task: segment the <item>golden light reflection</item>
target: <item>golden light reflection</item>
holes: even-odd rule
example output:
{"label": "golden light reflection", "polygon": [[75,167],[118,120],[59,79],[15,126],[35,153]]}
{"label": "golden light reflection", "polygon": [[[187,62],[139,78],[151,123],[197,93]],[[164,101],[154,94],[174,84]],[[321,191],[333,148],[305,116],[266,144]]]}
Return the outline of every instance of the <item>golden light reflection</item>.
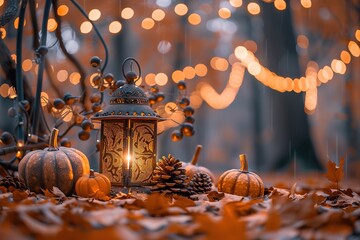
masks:
{"label": "golden light reflection", "polygon": [[306,8],[311,8],[312,4],[311,0],[301,0],[300,2],[303,7]]}
{"label": "golden light reflection", "polygon": [[0,35],[1,39],[5,39],[7,33],[5,28],[0,27]]}
{"label": "golden light reflection", "polygon": [[297,45],[301,48],[305,49],[308,48],[309,44],[309,42],[308,38],[304,35],[299,35],[297,38]]}
{"label": "golden light reflection", "polygon": [[342,60],[345,64],[349,64],[351,61],[351,57],[350,53],[344,50],[343,50],[340,55],[340,56],[341,62]]}
{"label": "golden light reflection", "polygon": [[275,0],[274,3],[275,8],[280,11],[285,10],[286,8],[286,2],[283,0]]}
{"label": "golden light reflection", "polygon": [[172,78],[173,82],[178,83],[180,81],[185,79],[185,77],[184,73],[180,70],[175,70],[172,74]]}
{"label": "golden light reflection", "polygon": [[195,74],[195,70],[194,68],[190,66],[186,66],[183,70],[184,75],[186,79],[192,79],[194,78],[196,73]]}
{"label": "golden light reflection", "polygon": [[47,93],[45,92],[41,92],[40,99],[41,106],[43,107],[47,106],[47,105],[49,101],[48,102],[49,97]]}
{"label": "golden light reflection", "polygon": [[202,77],[206,76],[208,70],[207,69],[206,65],[202,64],[197,64],[195,67],[195,72],[197,76]]}
{"label": "golden light reflection", "polygon": [[197,25],[201,23],[201,17],[200,15],[196,13],[191,13],[193,14],[190,14],[188,18],[188,22],[192,25]]}
{"label": "golden light reflection", "polygon": [[[14,21],[14,25],[15,29],[18,29],[19,21],[19,17],[17,17]],[[24,19],[24,23],[23,26],[26,26],[26,19]]]}
{"label": "golden light reflection", "polygon": [[242,6],[243,2],[242,0],[229,0],[230,5],[236,8],[238,8]]}
{"label": "golden light reflection", "polygon": [[109,26],[109,32],[115,34],[120,32],[122,28],[122,24],[118,21],[114,21],[110,23]]}
{"label": "golden light reflection", "polygon": [[63,69],[64,70],[59,70],[57,74],[57,78],[59,82],[63,82],[67,80],[65,79],[67,79],[69,74],[68,75],[68,71]]}
{"label": "golden light reflection", "polygon": [[188,8],[185,4],[181,3],[179,4],[177,4],[174,9],[175,13],[180,16],[185,16],[183,15],[187,14],[188,10]]}
{"label": "golden light reflection", "polygon": [[51,18],[49,18],[48,21],[47,25],[47,29],[50,33],[51,32],[55,31],[58,25],[55,19]]}
{"label": "golden light reflection", "polygon": [[81,33],[87,34],[88,33],[92,30],[92,24],[88,21],[83,22],[80,26],[80,29]]}
{"label": "golden light reflection", "polygon": [[97,21],[101,16],[101,13],[99,9],[92,9],[89,13],[89,19],[93,21]]}
{"label": "golden light reflection", "polygon": [[168,80],[168,78],[166,74],[161,72],[161,73],[156,74],[155,79],[156,84],[160,85],[158,86],[163,86],[167,84]]}
{"label": "golden light reflection", "polygon": [[57,13],[59,16],[63,16],[67,15],[67,14],[69,10],[68,6],[66,5],[60,5],[57,9]]}
{"label": "golden light reflection", "polygon": [[247,5],[247,9],[250,14],[255,15],[259,14],[261,10],[259,4],[258,4],[254,2],[251,2]]}
{"label": "golden light reflection", "polygon": [[4,98],[8,97],[8,93],[10,86],[8,84],[4,83],[5,84],[1,84],[0,87],[0,96]]}
{"label": "golden light reflection", "polygon": [[218,10],[218,14],[221,18],[226,19],[230,18],[231,16],[231,11],[227,8],[221,8]]}
{"label": "golden light reflection", "polygon": [[165,12],[161,9],[155,9],[152,13],[152,18],[156,21],[162,21],[165,17]]}
{"label": "golden light reflection", "polygon": [[144,18],[141,25],[142,27],[143,28],[147,30],[152,29],[154,27],[155,23],[153,19],[149,18],[145,18],[145,20]]}
{"label": "golden light reflection", "polygon": [[81,77],[80,73],[76,72],[74,72],[70,74],[69,78],[70,82],[74,85],[78,84],[80,81]]}
{"label": "golden light reflection", "polygon": [[132,8],[126,7],[128,8],[124,8],[121,12],[121,16],[123,19],[127,19],[127,20],[132,18],[134,15],[134,10]]}
{"label": "golden light reflection", "polygon": [[360,55],[360,49],[357,43],[353,41],[349,41],[348,46],[348,48],[351,54],[355,57],[359,57]]}
{"label": "golden light reflection", "polygon": [[154,73],[150,73],[146,75],[145,78],[145,82],[148,86],[152,86],[156,84],[155,77],[156,75]]}
{"label": "golden light reflection", "polygon": [[22,64],[23,71],[27,72],[27,71],[31,70],[31,69],[33,65],[32,60],[28,59],[25,59]]}
{"label": "golden light reflection", "polygon": [[360,29],[358,29],[357,31],[356,29],[355,36],[355,38],[358,39],[356,40],[360,42]]}

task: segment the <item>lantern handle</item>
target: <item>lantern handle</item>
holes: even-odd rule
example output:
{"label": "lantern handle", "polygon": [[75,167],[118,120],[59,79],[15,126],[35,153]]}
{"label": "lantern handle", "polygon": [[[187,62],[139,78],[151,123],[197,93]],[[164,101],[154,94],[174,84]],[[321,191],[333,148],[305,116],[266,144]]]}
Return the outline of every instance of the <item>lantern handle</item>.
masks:
{"label": "lantern handle", "polygon": [[140,79],[141,75],[141,69],[139,64],[134,58],[130,57],[129,57],[125,59],[122,65],[122,72],[125,79],[126,77],[124,66],[125,68],[125,66],[128,61],[133,61],[130,64],[130,69],[132,72],[132,63],[135,62],[138,68],[139,74],[136,79],[133,80],[136,81]]}

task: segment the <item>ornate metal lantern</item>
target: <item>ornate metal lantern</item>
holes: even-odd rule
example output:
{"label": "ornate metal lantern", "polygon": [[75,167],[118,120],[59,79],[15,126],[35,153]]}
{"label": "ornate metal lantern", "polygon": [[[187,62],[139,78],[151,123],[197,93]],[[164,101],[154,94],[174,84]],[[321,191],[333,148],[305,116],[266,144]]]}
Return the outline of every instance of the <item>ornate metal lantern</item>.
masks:
{"label": "ornate metal lantern", "polygon": [[[140,87],[135,85],[135,81],[140,78],[141,72],[138,62],[132,58],[128,58],[123,62],[122,71],[126,81],[124,85],[115,90],[111,97],[110,102],[103,112],[97,114],[93,119],[101,121],[101,137],[100,160],[100,171],[108,177],[113,185],[122,186],[138,186],[149,185],[151,176],[156,163],[157,122],[159,121],[159,117],[148,104],[148,98]],[[125,74],[124,67],[127,61],[131,61],[135,62],[139,70],[139,77],[132,71]]]}

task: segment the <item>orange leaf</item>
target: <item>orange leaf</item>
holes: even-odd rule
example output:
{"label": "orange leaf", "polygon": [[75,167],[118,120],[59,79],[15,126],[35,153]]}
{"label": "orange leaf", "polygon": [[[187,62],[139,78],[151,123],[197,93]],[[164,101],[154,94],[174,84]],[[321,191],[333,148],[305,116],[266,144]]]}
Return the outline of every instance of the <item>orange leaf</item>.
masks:
{"label": "orange leaf", "polygon": [[15,202],[18,202],[23,200],[27,198],[28,197],[28,193],[24,191],[14,190],[13,194],[13,198]]}
{"label": "orange leaf", "polygon": [[175,201],[173,205],[174,207],[176,207],[174,206],[179,207],[183,209],[187,209],[185,208],[190,207],[196,206],[195,202],[192,200],[188,198],[182,196],[176,195],[175,195],[172,197],[176,200]]}
{"label": "orange leaf", "polygon": [[45,189],[41,189],[45,196],[49,198],[57,197],[56,196],[56,195],[52,193],[52,192],[47,189],[43,190]]}
{"label": "orange leaf", "polygon": [[212,191],[208,193],[207,196],[210,202],[220,201],[223,197],[224,199],[225,194],[224,193],[220,193],[216,191]]}
{"label": "orange leaf", "polygon": [[150,215],[157,216],[161,216],[166,214],[169,206],[169,199],[165,197],[165,196],[158,193],[152,193],[145,201],[145,207],[149,213]]}
{"label": "orange leaf", "polygon": [[106,196],[104,192],[99,190],[95,193],[95,194],[94,198],[98,200],[105,201],[107,201],[111,199],[110,197]]}
{"label": "orange leaf", "polygon": [[344,174],[343,167],[344,169],[345,158],[341,156],[339,166],[336,166],[336,164],[330,160],[328,160],[327,165],[327,171],[325,175],[328,180],[336,184],[337,188],[339,184],[339,183],[343,178]]}

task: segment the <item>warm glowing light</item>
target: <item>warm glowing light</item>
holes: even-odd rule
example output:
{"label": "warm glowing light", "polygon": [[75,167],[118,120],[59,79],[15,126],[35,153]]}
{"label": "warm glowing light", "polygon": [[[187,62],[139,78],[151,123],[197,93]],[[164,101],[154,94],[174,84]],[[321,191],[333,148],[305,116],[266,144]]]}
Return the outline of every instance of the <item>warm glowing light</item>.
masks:
{"label": "warm glowing light", "polygon": [[249,63],[247,68],[250,74],[256,76],[254,75],[258,75],[261,71],[261,67],[259,63],[257,62],[251,62]]}
{"label": "warm glowing light", "polygon": [[135,85],[137,86],[141,86],[143,80],[141,76],[140,78],[135,81]]}
{"label": "warm glowing light", "polygon": [[360,41],[360,30],[358,30],[360,29],[356,30],[355,34],[355,38],[359,41]]}
{"label": "warm glowing light", "polygon": [[156,73],[155,79],[155,83],[159,85],[159,86],[163,86],[167,84],[168,80],[168,78],[166,74],[164,73],[158,73],[157,75]]}
{"label": "warm glowing light", "polygon": [[346,70],[346,66],[342,61],[335,59],[331,62],[331,67],[332,69],[335,73],[344,74]]}
{"label": "warm glowing light", "polygon": [[101,16],[101,13],[99,9],[92,9],[89,13],[89,19],[93,21],[97,21]]}
{"label": "warm glowing light", "polygon": [[215,63],[215,68],[213,68],[219,71],[225,71],[227,70],[229,65],[227,60],[224,58],[216,58]]}
{"label": "warm glowing light", "polygon": [[8,97],[11,99],[13,99],[17,97],[16,90],[13,86],[9,88],[8,93]]}
{"label": "warm glowing light", "polygon": [[148,86],[152,86],[156,84],[155,80],[155,76],[157,76],[153,73],[148,73],[150,74],[147,74],[145,78],[145,82]]}
{"label": "warm glowing light", "polygon": [[59,70],[57,74],[57,77],[58,81],[62,82],[66,81],[67,77],[68,79],[68,74],[67,70]]}
{"label": "warm glowing light", "polygon": [[57,14],[60,16],[64,16],[68,13],[69,9],[67,5],[60,5],[57,9]]}
{"label": "warm glowing light", "polygon": [[0,7],[4,4],[4,0],[0,0]]}
{"label": "warm glowing light", "polygon": [[42,107],[48,106],[47,105],[49,97],[47,93],[45,92],[41,92],[40,100],[41,104]]}
{"label": "warm glowing light", "polygon": [[92,29],[92,24],[88,21],[86,21],[82,23],[80,27],[80,31],[85,34],[89,33]]}
{"label": "warm glowing light", "polygon": [[340,55],[340,59],[346,64],[349,64],[351,60],[351,57],[350,53],[344,50],[343,50]]}
{"label": "warm glowing light", "polygon": [[202,64],[197,64],[195,67],[195,72],[197,76],[202,77],[206,76],[208,70],[207,69],[206,65]]}
{"label": "warm glowing light", "polygon": [[184,75],[186,79],[192,79],[194,78],[196,73],[195,74],[195,70],[194,68],[190,66],[186,66],[183,70]]}
{"label": "warm glowing light", "polygon": [[[19,21],[19,17],[17,17],[14,21],[14,25],[15,29],[18,29]],[[26,24],[26,19],[24,19],[24,23],[23,26],[27,25]]]}
{"label": "warm glowing light", "polygon": [[324,66],[323,69],[323,75],[327,80],[331,80],[333,78],[333,74],[334,74],[332,69],[328,66]]}
{"label": "warm glowing light", "polygon": [[165,105],[164,109],[166,113],[170,115],[171,114],[172,114],[178,110],[178,107],[176,103],[172,102],[169,102]]}
{"label": "warm glowing light", "polygon": [[238,8],[242,6],[243,2],[242,0],[230,0],[229,2],[231,6],[236,7],[234,8]]}
{"label": "warm glowing light", "polygon": [[197,25],[201,23],[201,19],[200,15],[196,13],[193,13],[189,15],[188,19],[189,23],[193,25]]}
{"label": "warm glowing light", "polygon": [[312,4],[311,0],[301,0],[300,2],[303,7],[306,8],[311,8]]}
{"label": "warm glowing light", "polygon": [[161,9],[157,9],[155,10],[154,10],[152,14],[152,18],[156,21],[162,21],[165,17],[165,12]]}
{"label": "warm glowing light", "polygon": [[124,8],[121,13],[121,17],[124,19],[131,19],[134,15],[134,10],[132,8],[126,7],[128,8]]}
{"label": "warm glowing light", "polygon": [[280,10],[285,10],[286,8],[286,2],[283,0],[275,0],[274,3],[274,5],[276,9],[282,11]]}
{"label": "warm glowing light", "polygon": [[0,27],[0,35],[1,39],[4,39],[6,36],[6,32],[5,28]]}
{"label": "warm glowing light", "polygon": [[255,53],[257,50],[257,45],[255,41],[251,40],[246,40],[243,44],[243,45],[245,48],[253,53]]}
{"label": "warm glowing light", "polygon": [[188,8],[185,4],[179,3],[181,4],[177,4],[174,9],[175,13],[180,16],[185,16],[183,15],[187,14],[188,10]]}
{"label": "warm glowing light", "polygon": [[55,31],[58,25],[55,19],[51,18],[49,18],[48,21],[47,25],[47,29],[50,33],[51,32]]}
{"label": "warm glowing light", "polygon": [[74,85],[78,84],[80,82],[81,76],[78,72],[74,72],[70,74],[69,78],[70,82]]}
{"label": "warm glowing light", "polygon": [[309,42],[308,38],[304,35],[299,35],[297,38],[297,45],[301,48],[305,49],[308,48],[309,44]]}
{"label": "warm glowing light", "polygon": [[122,24],[118,21],[114,21],[110,23],[109,26],[109,32],[115,34],[120,32],[122,28]]}
{"label": "warm glowing light", "polygon": [[305,106],[305,111],[307,114],[311,114],[315,112],[317,104],[317,88],[315,87],[316,88],[312,88],[307,91],[306,92],[305,97],[305,101],[304,108]]}
{"label": "warm glowing light", "polygon": [[359,57],[360,55],[360,49],[357,43],[353,41],[349,41],[348,48],[351,54],[355,57]]}
{"label": "warm glowing light", "polygon": [[234,53],[237,59],[238,58],[239,60],[243,60],[247,57],[248,53],[247,49],[246,48],[242,46],[238,46],[237,48],[236,46]]}
{"label": "warm glowing light", "polygon": [[153,28],[155,24],[154,20],[150,18],[145,18],[142,22],[141,27],[147,30],[148,30]]}
{"label": "warm glowing light", "polygon": [[185,77],[184,73],[180,70],[175,70],[172,74],[172,79],[175,83],[179,83],[178,82],[185,79]]}
{"label": "warm glowing light", "polygon": [[73,112],[72,108],[69,106],[65,106],[61,111],[61,118],[62,118],[64,122],[70,122],[73,118],[74,115]]}
{"label": "warm glowing light", "polygon": [[22,67],[25,72],[29,71],[30,70],[31,70],[33,64],[31,60],[29,59],[25,59],[22,64]]}
{"label": "warm glowing light", "polygon": [[191,93],[190,98],[190,106],[194,108],[195,109],[201,108],[200,107],[203,101],[198,91],[195,91]]}
{"label": "warm glowing light", "polygon": [[247,6],[247,9],[250,14],[255,15],[259,14],[261,9],[260,8],[259,4],[258,4],[254,2],[250,2]]}
{"label": "warm glowing light", "polygon": [[231,16],[231,11],[227,8],[220,8],[218,12],[218,14],[221,18],[226,19],[230,18]]}
{"label": "warm glowing light", "polygon": [[6,98],[8,96],[8,92],[10,87],[8,84],[4,83],[5,84],[0,85],[0,96],[3,96],[1,97]]}
{"label": "warm glowing light", "polygon": [[14,62],[15,64],[17,61],[17,55],[15,54],[11,54],[11,58]]}

